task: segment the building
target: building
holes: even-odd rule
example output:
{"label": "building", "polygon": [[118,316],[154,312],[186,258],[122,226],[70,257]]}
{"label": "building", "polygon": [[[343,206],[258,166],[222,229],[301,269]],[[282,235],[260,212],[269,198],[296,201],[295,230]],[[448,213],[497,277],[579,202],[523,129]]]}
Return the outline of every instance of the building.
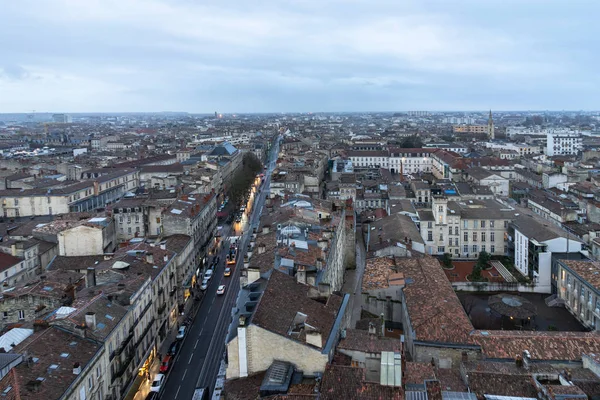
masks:
{"label": "building", "polygon": [[453,132],[456,133],[461,133],[480,134],[484,134],[488,135],[489,131],[489,125],[457,125],[453,126]]}
{"label": "building", "polygon": [[108,217],[95,217],[81,220],[56,220],[35,228],[33,232],[36,237],[51,242],[58,244],[58,254],[64,256],[74,256],[97,255],[113,252],[117,245],[115,230],[115,225],[112,219]]}
{"label": "building", "polygon": [[557,277],[556,275],[557,296],[564,301],[565,307],[585,326],[596,331],[600,331],[600,263],[587,260],[561,259],[557,261]]}
{"label": "building", "polygon": [[481,167],[473,167],[465,170],[465,174],[466,180],[476,185],[488,187],[494,195],[501,196],[509,196],[509,179],[508,179],[493,171],[485,169]]}
{"label": "building", "polygon": [[325,303],[311,297],[311,286],[299,283],[291,276],[274,270],[252,314],[243,313],[239,317],[239,323],[233,337],[228,339],[227,346],[228,363],[227,368],[227,379],[246,377],[260,371],[266,371],[275,360],[292,363],[307,376],[315,376],[324,372],[326,367],[332,358],[341,329],[341,324],[350,295],[341,296],[336,294],[331,294]]}
{"label": "building", "polygon": [[513,208],[505,205],[495,200],[480,200],[450,201],[447,197],[434,196],[431,210],[418,210],[420,221],[420,231],[425,244],[425,250],[427,254],[439,254],[450,253],[455,257],[476,258],[482,250],[493,255],[503,255],[508,252],[507,239],[505,235],[509,223],[518,215]]}
{"label": "building", "polygon": [[550,132],[546,134],[547,139],[546,148],[546,156],[567,155],[577,155],[582,149],[582,136],[577,133],[556,133]]}
{"label": "building", "polygon": [[193,265],[198,269],[192,269],[184,279],[181,286],[188,289],[204,271],[206,267],[206,257],[209,251],[216,243],[217,221],[217,202],[215,193],[199,194],[193,197],[185,195],[181,197],[164,210],[162,216],[163,236],[179,235],[186,235],[192,238],[194,252],[192,257]]}
{"label": "building", "polygon": [[537,292],[546,293],[552,293],[552,255],[559,253],[579,253],[582,249],[582,242],[550,222],[539,219],[525,212],[521,212],[519,217],[509,224],[509,253],[514,257],[515,267],[522,275],[532,280]]}

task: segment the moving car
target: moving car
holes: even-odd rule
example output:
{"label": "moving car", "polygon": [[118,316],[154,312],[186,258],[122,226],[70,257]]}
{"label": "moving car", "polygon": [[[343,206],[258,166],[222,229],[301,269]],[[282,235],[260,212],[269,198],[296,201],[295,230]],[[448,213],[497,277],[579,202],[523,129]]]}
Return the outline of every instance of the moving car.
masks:
{"label": "moving car", "polygon": [[178,331],[178,333],[176,337],[176,339],[180,340],[184,338],[186,333],[186,328],[185,326],[181,326]]}
{"label": "moving car", "polygon": [[167,355],[172,356],[172,357],[176,355],[178,351],[180,346],[180,342],[176,340],[177,341],[172,342],[172,343],[167,354]]}
{"label": "moving car", "polygon": [[208,279],[204,279],[201,284],[200,289],[203,291],[207,290],[209,282],[209,280]]}
{"label": "moving car", "polygon": [[226,269],[225,267],[224,274],[225,277],[229,277],[231,274],[231,268],[227,267]]}
{"label": "moving car", "polygon": [[152,392],[160,392],[163,382],[164,384],[165,379],[165,375],[160,373],[155,376],[155,377],[151,385],[150,390]]}
{"label": "moving car", "polygon": [[217,295],[223,295],[225,292],[225,287],[226,289],[225,285],[220,285],[217,290]]}
{"label": "moving car", "polygon": [[166,355],[163,359],[160,368],[160,372],[162,373],[166,372],[170,369],[171,365],[172,357],[171,355]]}

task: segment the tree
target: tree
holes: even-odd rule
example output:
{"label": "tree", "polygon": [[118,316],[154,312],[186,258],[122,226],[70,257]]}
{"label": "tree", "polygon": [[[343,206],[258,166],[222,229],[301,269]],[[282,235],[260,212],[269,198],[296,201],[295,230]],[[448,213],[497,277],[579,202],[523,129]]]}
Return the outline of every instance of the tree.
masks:
{"label": "tree", "polygon": [[243,155],[242,164],[240,168],[236,172],[229,183],[227,190],[227,195],[232,204],[237,205],[247,194],[256,176],[262,169],[262,165],[260,161],[254,153],[248,152]]}
{"label": "tree", "polygon": [[401,142],[401,147],[404,148],[421,148],[423,147],[423,143],[421,139],[417,135],[413,135],[403,139]]}
{"label": "tree", "polygon": [[483,281],[487,278],[484,278],[481,274],[481,269],[479,265],[475,264],[471,273],[471,274],[468,275],[468,279],[473,282],[478,282]]}
{"label": "tree", "polygon": [[481,251],[478,258],[476,266],[477,265],[480,269],[481,270],[485,270],[490,268],[489,263],[491,259],[491,255],[485,251]]}
{"label": "tree", "polygon": [[450,269],[453,267],[451,254],[449,253],[444,253],[442,259],[442,263],[444,267],[445,268]]}

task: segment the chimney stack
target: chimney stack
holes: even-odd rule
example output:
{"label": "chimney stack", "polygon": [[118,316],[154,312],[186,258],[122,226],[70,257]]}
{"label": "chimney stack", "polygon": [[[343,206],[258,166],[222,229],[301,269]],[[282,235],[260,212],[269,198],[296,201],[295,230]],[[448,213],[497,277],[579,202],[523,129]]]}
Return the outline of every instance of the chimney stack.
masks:
{"label": "chimney stack", "polygon": [[11,247],[11,253],[13,257],[17,257],[16,245],[14,244],[12,244]]}
{"label": "chimney stack", "polygon": [[161,250],[166,250],[166,243],[161,243],[160,246]]}
{"label": "chimney stack", "polygon": [[165,254],[163,258],[164,262],[167,262],[169,259],[168,255]]}
{"label": "chimney stack", "polygon": [[96,286],[96,277],[95,268],[91,267],[88,267],[86,273],[86,287],[88,288]]}
{"label": "chimney stack", "polygon": [[154,263],[153,254],[154,253],[146,253],[146,262],[150,264],[153,264]]}
{"label": "chimney stack", "polygon": [[81,372],[81,366],[79,362],[75,362],[73,366],[73,374],[75,375],[79,375]]}
{"label": "chimney stack", "polygon": [[376,328],[374,323],[372,322],[370,322],[369,325],[369,329],[368,331],[370,336],[375,336],[376,334]]}
{"label": "chimney stack", "polygon": [[258,247],[258,254],[262,254],[266,251],[266,247],[264,243],[261,243]]}
{"label": "chimney stack", "polygon": [[96,328],[96,316],[94,312],[87,312],[85,315],[85,323],[88,328],[92,330],[95,330]]}

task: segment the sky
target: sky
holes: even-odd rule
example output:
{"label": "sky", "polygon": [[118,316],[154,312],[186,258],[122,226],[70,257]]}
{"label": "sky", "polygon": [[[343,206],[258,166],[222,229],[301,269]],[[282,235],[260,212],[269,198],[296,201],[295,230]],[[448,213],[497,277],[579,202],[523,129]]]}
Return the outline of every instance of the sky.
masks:
{"label": "sky", "polygon": [[596,0],[281,0],[273,1],[251,0],[0,0],[0,112],[140,112],[183,111],[199,113],[370,111],[553,110],[597,110],[600,93],[600,1]]}

